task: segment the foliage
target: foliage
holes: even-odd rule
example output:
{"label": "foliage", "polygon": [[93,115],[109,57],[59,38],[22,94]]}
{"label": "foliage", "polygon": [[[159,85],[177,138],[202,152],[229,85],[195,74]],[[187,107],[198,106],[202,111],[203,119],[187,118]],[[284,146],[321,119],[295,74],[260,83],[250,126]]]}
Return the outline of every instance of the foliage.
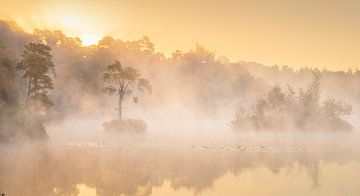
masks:
{"label": "foliage", "polygon": [[37,118],[35,116],[29,115],[27,111],[23,109],[20,105],[10,105],[6,103],[0,99],[0,142],[9,142],[20,141],[26,139],[44,139],[48,138],[48,136],[44,126],[43,126],[41,121]]}
{"label": "foliage", "polygon": [[[98,45],[88,46],[82,46],[80,38],[70,37],[59,31],[52,31],[40,28],[32,33],[27,33],[13,23],[6,21],[0,21],[0,38],[13,56],[17,57],[25,44],[31,41],[45,43],[52,48],[53,60],[56,65],[62,65],[56,67],[56,77],[53,82],[56,89],[51,95],[52,99],[56,104],[54,109],[62,114],[78,112],[86,113],[99,111],[103,109],[104,95],[97,94],[103,87],[102,74],[108,64],[112,63],[119,58],[124,65],[135,66],[145,74],[151,77],[151,82],[156,96],[148,97],[147,101],[150,107],[172,109],[169,114],[187,110],[202,116],[220,117],[227,114],[235,108],[242,107],[246,108],[248,104],[265,95],[271,86],[280,85],[283,91],[287,94],[286,84],[303,88],[303,93],[307,92],[304,81],[311,80],[313,68],[307,67],[294,69],[290,66],[268,66],[253,62],[247,62],[243,61],[231,62],[225,58],[216,57],[216,53],[198,45],[192,49],[184,51],[176,50],[171,58],[155,50],[157,48],[148,37],[128,41],[108,36],[99,41]],[[326,89],[326,97],[337,97],[353,104],[354,110],[358,110],[360,97],[360,89],[358,85],[360,81],[360,71],[354,70],[348,72],[340,71],[330,71],[325,69],[321,71],[322,77],[322,89]],[[20,81],[19,87],[24,89],[25,83]],[[296,98],[301,93],[296,91]]]}
{"label": "foliage", "polygon": [[231,124],[234,129],[240,129],[245,130],[249,129],[264,130],[290,130],[315,131],[330,131],[343,130],[347,131],[352,129],[351,125],[343,119],[343,117],[352,114],[352,106],[343,102],[332,99],[321,101],[320,91],[321,77],[319,72],[313,71],[314,79],[311,85],[305,91],[301,88],[297,94],[289,85],[288,88],[288,92],[284,92],[280,87],[276,86],[268,92],[268,97],[258,100],[252,112],[247,114],[242,113],[238,113],[235,120]]}
{"label": "foliage", "polygon": [[[10,54],[7,47],[0,45],[0,142],[11,142],[29,138],[34,139],[47,138],[48,136],[44,127],[40,119],[32,113],[29,114],[28,108],[24,108],[18,101],[21,93],[16,81],[19,81],[17,77],[15,59]],[[44,59],[51,58],[48,52],[49,48],[42,45],[38,45],[28,44],[25,52],[24,53],[22,61],[18,64],[17,68],[24,70],[24,78],[31,78],[31,85],[29,82],[30,90],[30,98],[34,100],[39,100],[43,103],[47,103],[48,99],[46,91],[48,87],[53,87],[50,78],[40,73],[46,73],[46,69],[45,64],[47,64]],[[29,106],[34,106],[35,102],[28,102]],[[38,48],[38,50],[32,49],[30,47]]]}
{"label": "foliage", "polygon": [[9,142],[20,141],[26,139],[45,139],[49,137],[41,121],[38,119],[28,115],[28,112],[18,107],[10,107],[7,105],[1,103],[0,110],[0,142]]}
{"label": "foliage", "polygon": [[30,43],[25,45],[25,49],[22,55],[22,59],[18,64],[17,69],[24,71],[23,78],[28,79],[28,83],[26,99],[26,106],[31,102],[36,105],[43,107],[47,109],[54,105],[49,96],[49,90],[53,89],[53,83],[50,74],[54,72],[54,65],[52,61],[52,57],[50,53],[51,48],[45,44],[39,43]]}
{"label": "foliage", "polygon": [[15,85],[14,87],[15,74],[14,63],[9,57],[9,56],[8,52],[4,46],[0,44],[0,100],[4,101],[7,104],[15,104],[17,100],[16,98]]}
{"label": "foliage", "polygon": [[[125,98],[130,95],[136,90],[143,91],[148,90],[146,91],[151,92],[151,87],[149,82],[147,79],[141,78],[139,72],[135,68],[129,67],[123,67],[119,61],[115,61],[114,63],[109,65],[106,71],[103,75],[103,79],[105,84],[103,91],[110,95],[117,94],[119,97],[119,120],[123,119],[122,118],[122,103]],[[137,98],[133,100],[137,102]]]}

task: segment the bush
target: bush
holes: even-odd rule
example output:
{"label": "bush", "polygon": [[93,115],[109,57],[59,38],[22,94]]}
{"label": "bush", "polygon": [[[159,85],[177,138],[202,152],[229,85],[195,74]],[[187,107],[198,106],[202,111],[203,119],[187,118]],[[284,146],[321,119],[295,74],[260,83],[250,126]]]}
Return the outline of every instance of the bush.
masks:
{"label": "bush", "polygon": [[36,119],[31,115],[27,115],[26,112],[17,108],[9,107],[5,105],[0,103],[0,142],[10,142],[23,140],[30,139],[47,139],[48,135],[45,129],[40,120]]}
{"label": "bush", "polygon": [[352,125],[347,122],[343,119],[344,116],[351,115],[352,111],[352,106],[342,102],[331,99],[320,102],[320,75],[318,72],[314,72],[314,82],[305,90],[301,89],[296,93],[289,85],[288,92],[284,92],[280,87],[275,87],[269,91],[267,97],[259,100],[253,108],[250,113],[238,113],[235,119],[231,123],[232,128],[236,130],[272,130],[270,131],[287,130],[314,131],[349,131],[353,129]]}

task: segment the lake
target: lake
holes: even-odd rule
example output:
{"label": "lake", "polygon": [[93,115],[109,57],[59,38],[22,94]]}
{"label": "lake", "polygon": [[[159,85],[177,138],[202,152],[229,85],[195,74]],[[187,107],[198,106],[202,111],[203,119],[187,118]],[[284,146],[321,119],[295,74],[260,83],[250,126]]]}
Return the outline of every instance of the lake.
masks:
{"label": "lake", "polygon": [[35,195],[39,196],[62,195],[81,195],[85,196],[98,195],[108,196],[117,195],[156,195],[160,196],[177,195],[269,195],[325,195],[360,195],[360,155],[358,150],[349,145],[342,145],[331,142],[304,144],[297,142],[288,143],[258,142],[236,142],[236,138],[230,142],[189,142],[185,143],[168,140],[140,139],[128,138],[116,140],[72,142],[47,142],[5,145],[0,147],[1,158],[0,167],[0,191],[8,195]]}

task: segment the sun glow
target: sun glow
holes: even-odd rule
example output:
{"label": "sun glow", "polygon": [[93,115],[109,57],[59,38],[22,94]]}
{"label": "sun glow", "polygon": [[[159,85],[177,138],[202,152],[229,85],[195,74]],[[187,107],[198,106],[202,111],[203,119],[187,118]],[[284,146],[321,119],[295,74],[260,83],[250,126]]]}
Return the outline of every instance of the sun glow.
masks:
{"label": "sun glow", "polygon": [[94,25],[93,22],[96,21],[91,15],[87,14],[75,9],[71,10],[72,9],[66,9],[60,6],[55,9],[52,9],[43,14],[46,16],[42,23],[51,25],[45,25],[44,28],[54,29],[58,29],[67,35],[73,37],[80,37],[83,46],[89,46],[97,43],[102,37],[102,35],[106,34],[106,30],[104,30],[97,25]]}
{"label": "sun glow", "polygon": [[98,43],[98,42],[101,38],[102,37],[97,35],[91,34],[85,34],[78,37],[81,39],[83,47],[84,46],[88,46],[93,45]]}

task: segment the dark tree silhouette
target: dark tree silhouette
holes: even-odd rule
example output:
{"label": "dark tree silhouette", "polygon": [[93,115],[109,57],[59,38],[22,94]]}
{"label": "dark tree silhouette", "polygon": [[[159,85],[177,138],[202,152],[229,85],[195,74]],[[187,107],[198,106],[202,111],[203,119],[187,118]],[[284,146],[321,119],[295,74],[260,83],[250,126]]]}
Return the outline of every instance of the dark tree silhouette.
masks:
{"label": "dark tree silhouette", "polygon": [[50,54],[51,48],[45,44],[39,43],[32,43],[32,42],[26,45],[25,44],[25,49],[22,55],[22,60],[18,63],[17,68],[24,71],[23,78],[28,80],[27,92],[25,101],[25,105],[28,105],[30,101],[36,104],[41,104],[42,107],[48,108],[54,105],[49,96],[49,90],[53,88],[53,84],[51,76],[54,72],[54,65],[52,61],[52,55]]}
{"label": "dark tree silhouette", "polygon": [[[116,61],[112,64],[108,65],[106,72],[103,75],[103,79],[105,84],[104,91],[110,95],[116,94],[120,97],[118,99],[119,115],[119,120],[122,121],[122,103],[127,95],[131,95],[135,89],[142,91],[147,90],[151,93],[151,88],[150,84],[148,80],[140,77],[139,71],[131,67],[123,67],[119,61]],[[133,99],[136,103],[137,98]]]}

